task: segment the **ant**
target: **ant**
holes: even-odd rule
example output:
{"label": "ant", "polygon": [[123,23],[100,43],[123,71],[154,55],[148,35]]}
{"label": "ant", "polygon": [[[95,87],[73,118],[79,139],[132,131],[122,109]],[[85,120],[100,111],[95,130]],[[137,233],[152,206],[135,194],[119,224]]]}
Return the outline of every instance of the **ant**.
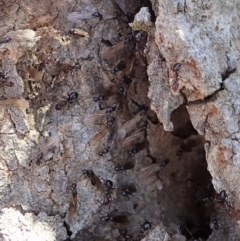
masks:
{"label": "ant", "polygon": [[112,189],[114,189],[113,184],[114,183],[110,180],[106,180],[104,184],[108,192],[109,191]]}
{"label": "ant", "polygon": [[4,96],[5,95],[0,95],[0,100],[6,100],[8,98]]}
{"label": "ant", "polygon": [[172,68],[172,70],[174,73],[174,79],[172,83],[172,89],[175,93],[176,92],[179,86],[178,82],[179,80],[179,74],[181,66],[181,64],[179,63],[175,63]]}
{"label": "ant", "polygon": [[42,152],[38,154],[37,157],[36,164],[39,165],[41,164],[41,161],[43,157],[43,153]]}
{"label": "ant", "polygon": [[114,166],[113,165],[113,169],[117,172],[124,171],[126,171],[134,168],[135,164],[135,161],[134,160],[130,160],[125,163],[123,164],[118,164]]}
{"label": "ant", "polygon": [[113,166],[113,169],[117,172],[124,171],[125,169],[124,170],[124,165],[120,164],[115,165],[117,166]]}
{"label": "ant", "polygon": [[74,216],[77,212],[77,185],[76,183],[72,183],[70,188],[72,192],[72,195],[70,201],[69,208],[68,212],[70,217]]}
{"label": "ant", "polygon": [[140,107],[140,112],[139,112],[141,116],[143,116],[147,113],[148,107],[144,105],[140,106],[141,108]]}
{"label": "ant", "polygon": [[147,130],[148,122],[146,121],[144,121],[143,125],[142,125],[137,128],[141,131],[139,132],[143,132]]}
{"label": "ant", "polygon": [[104,205],[108,205],[112,201],[111,196],[113,193],[112,194],[112,189],[114,189],[113,184],[114,183],[110,180],[106,180],[104,184],[105,188],[106,188],[106,192],[103,200],[103,203],[100,204]]}
{"label": "ant", "polygon": [[118,89],[119,92],[122,96],[126,96],[127,94],[123,86],[120,86]]}
{"label": "ant", "polygon": [[115,105],[113,106],[107,106],[105,112],[106,113],[110,113],[114,112],[117,108],[117,106]]}
{"label": "ant", "polygon": [[83,169],[82,172],[85,177],[89,178],[91,182],[92,185],[97,187],[100,191],[104,191],[104,185],[107,190],[105,194],[105,195],[102,205],[106,205],[110,203],[111,201],[111,193],[112,195],[111,189],[113,189],[113,185],[112,181],[108,180],[107,179],[103,186],[103,184],[100,180],[94,173],[92,170],[88,169]]}
{"label": "ant", "polygon": [[73,197],[75,197],[77,194],[77,184],[76,183],[72,183],[71,187],[70,188],[72,192]]}
{"label": "ant", "polygon": [[123,43],[124,44],[129,44],[132,40],[133,37],[131,36],[129,37],[125,37]]}
{"label": "ant", "polygon": [[218,230],[219,229],[218,220],[217,219],[213,217],[211,220],[210,225],[211,229]]}
{"label": "ant", "polygon": [[123,20],[128,23],[129,23],[133,22],[134,18],[134,14],[131,12],[127,12],[125,15]]}
{"label": "ant", "polygon": [[160,161],[159,167],[163,167],[162,168],[166,166],[169,162],[169,160],[167,159],[165,160],[161,162]]}
{"label": "ant", "polygon": [[137,149],[135,147],[132,149],[127,151],[127,152],[129,156],[133,156],[137,153]]}
{"label": "ant", "polygon": [[63,97],[65,100],[59,102],[55,107],[56,110],[60,110],[64,108],[67,104],[70,104],[74,102],[72,101],[75,101],[78,97],[78,93],[76,92],[72,92],[67,94],[68,95],[67,97]]}
{"label": "ant", "polygon": [[98,101],[99,105],[99,109],[101,110],[104,109],[103,105],[104,99],[105,101],[105,96],[101,94],[99,96],[93,97],[93,100],[96,104]]}
{"label": "ant", "polygon": [[104,191],[104,186],[106,190],[106,191],[104,199],[102,205],[106,205],[110,203],[111,201],[111,199],[112,191],[110,190],[114,189],[113,186],[113,184],[111,180],[106,180],[104,184],[100,181],[100,180],[95,174],[92,170],[88,169],[83,169],[82,172],[85,177],[89,178],[91,182],[92,185],[97,187],[100,191]]}
{"label": "ant", "polygon": [[72,68],[70,69],[76,69],[77,70],[81,69],[81,66],[79,62],[77,62],[73,63],[70,67]]}
{"label": "ant", "polygon": [[[70,225],[65,221],[64,220],[63,225],[66,229],[68,237],[69,235],[69,240],[71,240],[70,237],[72,235],[72,231],[70,229]],[[67,240],[68,240],[68,239],[67,238]]]}
{"label": "ant", "polygon": [[92,170],[88,169],[83,169],[82,172],[84,176],[85,174],[85,177],[89,178],[91,182],[92,185],[97,187],[98,189],[103,191],[104,189],[104,187],[101,181],[100,180],[95,174]]}
{"label": "ant", "polygon": [[126,64],[125,61],[121,60],[111,71],[112,74],[114,74],[125,69],[126,68]]}
{"label": "ant", "polygon": [[129,195],[131,195],[138,190],[136,188],[134,185],[129,185],[127,186],[123,186],[125,187],[121,188],[122,193],[121,193],[123,196],[128,198],[129,200]]}
{"label": "ant", "polygon": [[115,119],[116,121],[115,117],[110,116],[107,121],[107,127],[109,127],[109,128],[113,126],[115,123]]}
{"label": "ant", "polygon": [[[95,175],[93,171],[89,169],[83,169],[82,172],[84,176],[85,174],[85,177],[90,178],[88,179],[92,180],[94,176]],[[93,183],[92,185],[94,185]]]}
{"label": "ant", "polygon": [[[101,120],[104,115],[110,114],[116,110],[117,109],[117,105],[113,105],[115,106],[108,106],[104,108],[102,108],[99,112],[92,114],[88,115],[84,120],[84,123],[85,125],[98,124]],[[111,121],[112,122],[113,122],[116,120],[112,118]]]}
{"label": "ant", "polygon": [[144,55],[143,53],[146,46],[147,37],[147,33],[143,31],[137,31],[135,35],[136,44],[135,49],[135,57],[132,61],[131,68],[132,71],[134,61],[136,61],[137,64],[141,66],[146,66],[146,63],[144,59]]}
{"label": "ant", "polygon": [[126,223],[128,219],[127,216],[122,214],[123,215],[114,215],[106,214],[105,216],[101,215],[100,216],[100,217],[105,223],[111,221],[115,223]]}
{"label": "ant", "polygon": [[103,95],[99,95],[99,96],[93,98],[93,101],[96,102],[100,102],[104,100],[104,96]]}
{"label": "ant", "polygon": [[217,193],[216,201],[218,201],[224,203],[227,199],[227,195],[225,190],[222,190],[218,195]]}
{"label": "ant", "polygon": [[7,43],[12,40],[11,39],[10,37],[4,37],[0,39],[0,44]]}
{"label": "ant", "polygon": [[110,146],[103,148],[98,154],[99,156],[103,156],[107,154],[110,150]]}
{"label": "ant", "polygon": [[120,240],[123,241],[134,241],[135,240],[133,236],[133,235],[128,234],[128,231],[125,229],[118,229],[120,235],[122,239]]}
{"label": "ant", "polygon": [[140,223],[141,228],[140,229],[138,234],[136,238],[137,241],[140,241],[144,236],[145,231],[150,230],[152,227],[152,223],[151,223],[145,219],[145,222],[142,224]]}
{"label": "ant", "polygon": [[137,153],[141,151],[145,148],[147,147],[148,143],[149,142],[145,141],[141,143],[138,143],[131,149],[127,151],[128,156],[132,157],[133,156]]}
{"label": "ant", "polygon": [[142,224],[140,224],[143,231],[144,230],[145,231],[151,229],[152,223],[151,223],[145,219],[145,222]]}
{"label": "ant", "polygon": [[98,12],[96,12],[92,13],[93,18],[94,17],[98,17],[101,21],[103,19],[103,15]]}
{"label": "ant", "polygon": [[142,105],[140,104],[132,98],[131,97],[131,102],[138,107],[139,111],[139,115],[142,116],[146,115],[147,111],[148,111],[148,107],[146,105]]}

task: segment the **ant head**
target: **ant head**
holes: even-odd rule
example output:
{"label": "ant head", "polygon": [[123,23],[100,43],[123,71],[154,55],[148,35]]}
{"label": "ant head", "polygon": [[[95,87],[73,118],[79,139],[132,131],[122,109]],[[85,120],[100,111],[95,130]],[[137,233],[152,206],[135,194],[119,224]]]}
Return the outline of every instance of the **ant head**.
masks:
{"label": "ant head", "polygon": [[105,184],[106,188],[111,189],[113,186],[113,182],[110,180],[106,180]]}
{"label": "ant head", "polygon": [[145,221],[142,225],[141,223],[141,226],[145,231],[151,229],[152,224],[150,222],[145,219]]}

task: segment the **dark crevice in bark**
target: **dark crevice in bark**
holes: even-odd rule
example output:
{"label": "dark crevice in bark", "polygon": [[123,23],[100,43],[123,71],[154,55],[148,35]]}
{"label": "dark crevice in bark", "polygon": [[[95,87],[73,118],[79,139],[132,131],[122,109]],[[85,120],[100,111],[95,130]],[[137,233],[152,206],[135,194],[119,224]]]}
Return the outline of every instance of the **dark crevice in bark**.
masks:
{"label": "dark crevice in bark", "polygon": [[[183,140],[179,146],[179,150],[177,154],[181,163],[177,172],[176,168],[172,174],[172,178],[171,189],[170,187],[165,191],[164,196],[167,200],[174,199],[173,195],[178,197],[178,203],[171,205],[164,203],[167,211],[165,221],[166,226],[168,226],[170,221],[174,220],[180,229],[182,234],[186,236],[188,240],[192,238],[197,239],[202,238],[205,240],[209,237],[212,231],[210,227],[211,218],[214,217],[215,209],[213,199],[217,196],[211,181],[212,178],[207,168],[204,146],[205,141],[204,137],[200,136],[193,127],[185,105],[184,104],[172,112],[171,118],[174,128],[173,135],[177,136]],[[194,159],[190,159],[186,158],[190,153],[194,153]],[[186,176],[179,178],[178,172],[184,172]],[[185,170],[181,170],[182,167]]]}

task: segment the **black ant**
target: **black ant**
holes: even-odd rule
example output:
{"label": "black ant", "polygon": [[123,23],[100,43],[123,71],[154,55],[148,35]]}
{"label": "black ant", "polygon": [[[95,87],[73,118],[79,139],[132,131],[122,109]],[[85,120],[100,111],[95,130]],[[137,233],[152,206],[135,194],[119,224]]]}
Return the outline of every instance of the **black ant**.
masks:
{"label": "black ant", "polygon": [[106,180],[104,184],[106,189],[107,189],[107,192],[111,192],[112,189],[114,189],[113,182],[110,180]]}
{"label": "black ant", "polygon": [[123,165],[118,164],[115,166],[113,166],[113,169],[117,172],[124,171],[125,170]]}
{"label": "black ant", "polygon": [[118,229],[120,235],[122,239],[120,240],[123,241],[135,241],[134,237],[132,237],[134,236],[127,233],[129,232],[125,229]]}
{"label": "black ant", "polygon": [[76,183],[72,183],[71,187],[70,188],[72,192],[73,197],[75,197],[77,194],[77,184]]}
{"label": "black ant", "polygon": [[115,166],[113,166],[113,169],[117,172],[129,170],[134,168],[135,164],[135,160],[130,160],[123,164],[118,164]]}
{"label": "black ant", "polygon": [[211,229],[218,230],[219,229],[218,220],[216,218],[212,218],[210,224]]}
{"label": "black ant", "polygon": [[165,167],[169,162],[169,160],[167,159],[165,160],[161,162],[160,161],[159,167]]}
{"label": "black ant", "polygon": [[129,195],[131,195],[138,190],[136,188],[134,185],[126,185],[128,186],[123,186],[125,187],[121,188],[122,193],[121,194],[125,197],[129,198]]}
{"label": "black ant", "polygon": [[227,198],[227,195],[225,190],[222,190],[217,196],[217,200],[221,202],[225,202]]}
{"label": "black ant", "polygon": [[105,105],[103,103],[105,99],[105,96],[101,94],[99,96],[93,97],[93,101],[97,103],[98,101],[99,103],[99,109],[102,110],[105,108],[103,106]]}
{"label": "black ant", "polygon": [[127,12],[125,15],[123,20],[125,20],[125,22],[129,23],[133,22],[134,18],[134,14],[131,12]]}
{"label": "black ant", "polygon": [[141,143],[138,143],[131,149],[127,151],[128,156],[132,157],[133,156],[137,153],[141,151],[145,148],[147,147],[148,143],[149,142],[145,141]]}
{"label": "black ant", "polygon": [[75,101],[78,97],[78,93],[76,92],[72,92],[67,94],[68,95],[67,97],[63,97],[65,100],[59,102],[55,107],[56,110],[60,110],[64,108],[67,104],[70,104],[74,102],[72,101]]}
{"label": "black ant", "polygon": [[127,94],[123,86],[120,86],[118,89],[119,92],[122,96],[126,96]]}
{"label": "black ant", "polygon": [[114,74],[120,71],[121,71],[126,68],[126,65],[125,61],[121,60],[111,71],[112,74]]}
{"label": "black ant", "polygon": [[41,161],[43,157],[43,153],[42,152],[38,154],[37,157],[36,164],[39,165],[40,165]]}
{"label": "black ant", "polygon": [[0,44],[7,43],[12,40],[11,39],[10,37],[4,37],[0,39]]}
{"label": "black ant", "polygon": [[99,96],[93,98],[93,101],[96,102],[100,102],[104,100],[104,96],[103,95],[99,95]]}
{"label": "black ant", "polygon": [[110,116],[107,120],[107,127],[109,127],[109,128],[113,126],[115,123],[115,119],[116,121],[115,117]]}
{"label": "black ant", "polygon": [[69,235],[69,240],[71,240],[70,237],[72,235],[72,231],[70,229],[70,225],[65,221],[64,220],[63,225],[66,229],[68,237]]}
{"label": "black ant", "polygon": [[138,234],[136,238],[137,241],[139,241],[144,237],[144,233],[148,230],[150,230],[152,227],[152,223],[151,223],[145,219],[145,222],[142,224],[140,224],[141,227]]}
{"label": "black ant", "polygon": [[103,148],[98,154],[99,156],[103,156],[107,154],[110,150],[110,146]]}
{"label": "black ant", "polygon": [[132,38],[132,36],[128,37],[125,37],[123,41],[123,44],[129,44],[131,42]]}
{"label": "black ant", "polygon": [[151,223],[145,219],[145,222],[142,224],[140,224],[142,230],[145,231],[150,230],[152,226],[152,223]]}
{"label": "black ant", "polygon": [[127,151],[127,152],[129,156],[133,156],[137,153],[137,149],[135,147],[132,149]]}
{"label": "black ant", "polygon": [[0,100],[6,100],[8,98],[4,96],[5,95],[0,95]]}
{"label": "black ant", "polygon": [[172,70],[174,73],[174,79],[172,83],[172,89],[175,93],[176,92],[179,86],[178,82],[179,80],[179,74],[181,66],[181,64],[179,63],[175,63],[172,68]]}
{"label": "black ant", "polygon": [[105,112],[106,113],[110,113],[114,112],[117,108],[117,106],[115,105],[113,106],[107,106]]}
{"label": "black ant", "polygon": [[140,104],[132,98],[131,97],[131,102],[138,107],[139,111],[139,115],[142,116],[143,116],[147,113],[148,109],[149,108],[145,105],[142,105]]}
{"label": "black ant", "polygon": [[71,69],[73,69],[77,70],[81,69],[81,66],[79,62],[76,62],[71,65]]}
{"label": "black ant", "polygon": [[106,192],[102,203],[100,204],[105,205],[109,205],[107,204],[111,203],[112,199],[111,196],[113,193],[112,194],[112,189],[114,189],[113,184],[114,183],[110,180],[106,180],[104,184],[105,188],[106,188]]}
{"label": "black ant", "polygon": [[[84,120],[84,124],[88,125],[92,124],[96,124],[99,123],[104,115],[111,114],[113,112],[117,109],[117,106],[115,105],[113,106],[108,106],[104,108],[103,107],[100,111],[93,114],[88,115]],[[113,118],[109,120],[112,122],[114,122],[115,118],[113,119]]]}
{"label": "black ant", "polygon": [[85,177],[89,178],[91,182],[92,185],[97,187],[98,189],[102,191],[104,190],[104,186],[100,180],[95,174],[92,170],[88,169],[83,169],[82,172],[84,176],[85,174]]}
{"label": "black ant", "polygon": [[98,17],[101,21],[103,19],[103,15],[98,12],[96,12],[92,13],[93,18],[94,17]]}
{"label": "black ant", "polygon": [[148,107],[144,105],[142,105],[140,111],[140,115],[143,116],[147,113]]}
{"label": "black ant", "polygon": [[112,215],[108,214],[104,216],[102,215],[100,215],[100,217],[105,223],[110,221],[116,223],[125,223],[129,220],[128,219],[126,215]]}
{"label": "black ant", "polygon": [[113,186],[113,184],[111,180],[106,180],[104,184],[100,181],[100,179],[96,176],[92,170],[88,169],[83,169],[82,172],[85,177],[89,178],[91,182],[92,185],[97,187],[100,191],[104,191],[104,185],[106,189],[106,191],[103,202],[100,204],[105,205],[106,205],[110,203],[111,201],[111,197],[112,193],[111,190],[114,189]]}
{"label": "black ant", "polygon": [[143,56],[143,53],[146,46],[147,37],[147,33],[143,31],[137,31],[135,35],[136,44],[135,49],[135,57],[132,61],[131,68],[132,71],[134,61],[136,61],[137,64],[141,66],[146,66],[146,63]]}
{"label": "black ant", "polygon": [[142,125],[137,128],[141,131],[139,132],[143,132],[147,130],[148,122],[146,121],[144,121],[143,125]]}

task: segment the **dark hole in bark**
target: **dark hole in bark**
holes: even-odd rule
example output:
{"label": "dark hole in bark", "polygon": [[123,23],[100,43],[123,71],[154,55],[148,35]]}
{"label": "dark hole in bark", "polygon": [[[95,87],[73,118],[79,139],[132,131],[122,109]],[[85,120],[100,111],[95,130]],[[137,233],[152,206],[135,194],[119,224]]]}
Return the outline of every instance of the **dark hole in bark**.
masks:
{"label": "dark hole in bark", "polygon": [[212,179],[207,167],[204,147],[205,139],[199,135],[192,125],[185,105],[182,105],[172,112],[171,120],[174,125],[174,131],[171,133],[179,140],[178,144],[179,148],[176,154],[179,158],[172,167],[169,164],[169,168],[172,168],[170,176],[169,185],[161,194],[161,204],[165,212],[164,219],[164,223],[166,227],[170,227],[174,223],[178,227],[182,234],[189,239],[193,238],[197,239],[202,238],[205,240],[208,238],[212,231],[210,227],[210,221],[214,213],[214,209],[213,200],[216,194],[211,181]]}
{"label": "dark hole in bark", "polygon": [[172,122],[174,126],[174,130],[172,133],[174,136],[185,139],[191,136],[191,135],[195,135],[199,134],[197,132],[192,125],[185,105],[182,105],[180,106],[172,112],[171,117],[171,122]]}

